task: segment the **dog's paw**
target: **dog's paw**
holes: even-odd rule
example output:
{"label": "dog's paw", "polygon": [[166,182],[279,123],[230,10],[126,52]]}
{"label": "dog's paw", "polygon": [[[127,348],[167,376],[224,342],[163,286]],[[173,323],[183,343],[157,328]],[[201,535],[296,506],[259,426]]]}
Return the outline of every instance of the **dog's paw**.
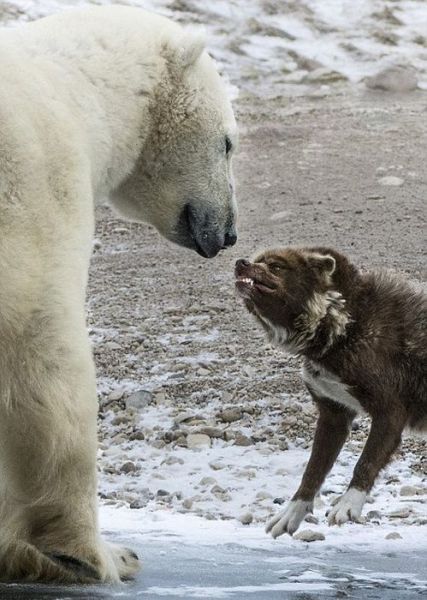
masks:
{"label": "dog's paw", "polygon": [[339,498],[327,514],[328,522],[329,525],[341,525],[349,521],[353,521],[357,522],[360,518],[362,510],[366,497],[366,492],[353,488],[349,488],[345,494]]}
{"label": "dog's paw", "polygon": [[128,548],[109,543],[108,542],[107,546],[121,580],[127,580],[134,579],[141,567],[138,556],[135,552]]}
{"label": "dog's paw", "polygon": [[292,535],[298,528],[305,516],[313,510],[313,501],[293,500],[290,501],[285,510],[279,513],[268,522],[266,528],[266,532],[271,534],[274,539],[285,533]]}

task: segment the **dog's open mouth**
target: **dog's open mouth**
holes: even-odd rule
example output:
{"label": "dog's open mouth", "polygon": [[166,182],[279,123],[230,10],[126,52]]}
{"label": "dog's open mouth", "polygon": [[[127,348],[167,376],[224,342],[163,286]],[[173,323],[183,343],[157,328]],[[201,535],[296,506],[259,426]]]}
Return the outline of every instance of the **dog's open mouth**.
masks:
{"label": "dog's open mouth", "polygon": [[241,276],[236,278],[236,286],[239,291],[245,291],[254,289],[261,292],[266,293],[270,293],[274,292],[275,288],[267,283],[256,278],[256,277]]}

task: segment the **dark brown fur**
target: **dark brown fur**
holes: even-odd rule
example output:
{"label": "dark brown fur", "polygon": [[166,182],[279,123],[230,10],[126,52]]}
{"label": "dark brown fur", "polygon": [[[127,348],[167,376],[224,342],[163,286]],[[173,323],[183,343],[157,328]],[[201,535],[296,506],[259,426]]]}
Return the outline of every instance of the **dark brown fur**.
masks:
{"label": "dark brown fur", "polygon": [[[310,248],[270,250],[262,254],[252,263],[242,260],[236,263],[236,286],[248,309],[259,320],[271,339],[289,351],[303,356],[305,361],[304,380],[319,409],[319,417],[311,455],[300,486],[292,501],[303,500],[311,511],[313,500],[344,443],[357,409],[361,408],[372,417],[371,429],[363,452],[355,468],[349,488],[365,493],[371,489],[379,472],[389,461],[400,442],[405,426],[427,432],[427,303],[425,294],[418,292],[405,280],[388,272],[370,272],[363,274],[342,255],[331,248]],[[285,531],[292,533],[299,516],[291,526],[287,521],[278,528],[276,518],[271,526],[278,536]],[[336,396],[341,389],[344,399]],[[349,519],[353,516],[349,508]]]}

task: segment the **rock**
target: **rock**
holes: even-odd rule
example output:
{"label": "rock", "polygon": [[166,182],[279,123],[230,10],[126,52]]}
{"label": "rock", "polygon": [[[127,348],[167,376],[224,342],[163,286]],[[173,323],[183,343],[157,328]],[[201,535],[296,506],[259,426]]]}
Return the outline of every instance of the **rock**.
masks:
{"label": "rock", "polygon": [[410,515],[410,510],[406,508],[401,508],[403,509],[399,509],[388,514],[389,518],[399,518],[404,519],[409,517]]}
{"label": "rock", "polygon": [[316,517],[312,514],[307,514],[304,520],[309,523],[314,524],[318,524],[319,522],[318,518]]}
{"label": "rock", "polygon": [[325,539],[325,537],[323,533],[308,529],[299,532],[293,535],[293,538],[299,540],[307,542],[320,541],[326,540]]}
{"label": "rock", "polygon": [[239,517],[239,521],[244,525],[248,525],[252,523],[254,518],[252,513],[248,512]]}
{"label": "rock", "polygon": [[159,489],[158,491],[157,489],[156,496],[159,497],[166,497],[170,495],[171,494],[167,491],[163,489]]}
{"label": "rock", "polygon": [[156,439],[158,440],[155,440],[151,443],[152,447],[156,448],[157,449],[162,449],[166,446],[166,442],[165,441],[161,439]]}
{"label": "rock", "polygon": [[213,486],[210,491],[214,494],[225,494],[226,492],[226,490],[217,484]]}
{"label": "rock", "polygon": [[408,92],[417,88],[418,82],[415,71],[414,69],[408,66],[398,65],[388,67],[380,71],[376,75],[365,78],[365,84],[369,89],[396,92]]}
{"label": "rock", "polygon": [[208,477],[204,477],[200,480],[199,485],[205,486],[212,485],[216,484],[216,479],[212,477],[206,476]]}
{"label": "rock", "polygon": [[218,461],[213,461],[209,463],[209,467],[210,466],[212,470],[216,471],[224,469],[226,466],[226,465]]}
{"label": "rock", "polygon": [[253,445],[253,441],[249,437],[244,435],[240,433],[237,433],[234,440],[234,444],[238,446],[249,446]]}
{"label": "rock", "polygon": [[129,423],[130,418],[129,417],[128,415],[118,415],[112,419],[111,424],[114,426]]}
{"label": "rock", "polygon": [[385,536],[385,539],[389,540],[398,539],[402,539],[402,536],[397,532],[391,532]]}
{"label": "rock", "polygon": [[303,79],[303,83],[334,83],[338,81],[347,81],[347,77],[343,74],[325,67],[319,67],[306,74]]}
{"label": "rock", "polygon": [[273,504],[282,505],[284,504],[285,500],[285,499],[281,497],[276,497],[278,498],[274,498],[273,503]]}
{"label": "rock", "polygon": [[193,504],[193,500],[190,498],[186,498],[182,503],[183,508],[187,510],[191,510]]}
{"label": "rock", "polygon": [[196,433],[199,433],[207,435],[211,438],[218,439],[223,439],[224,435],[224,431],[221,429],[215,427],[209,426],[203,426],[205,427],[198,428]]}
{"label": "rock", "polygon": [[261,490],[256,494],[256,498],[259,500],[265,500],[273,498],[271,497],[273,496],[269,493],[263,490]]}
{"label": "rock", "polygon": [[174,423],[177,425],[191,420],[195,418],[197,418],[197,416],[194,412],[190,411],[186,411],[186,412],[178,414],[174,419]]}
{"label": "rock", "polygon": [[149,405],[153,402],[153,395],[151,391],[145,390],[140,390],[131,394],[126,400],[126,407],[129,408],[131,407],[137,409],[138,411],[145,407]]}
{"label": "rock", "polygon": [[120,472],[123,473],[132,473],[137,471],[138,469],[136,465],[131,461],[126,461],[120,468]]}
{"label": "rock", "polygon": [[403,496],[412,496],[421,495],[425,494],[427,490],[424,488],[414,486],[406,485],[407,486],[402,486],[400,490],[400,495]]}
{"label": "rock", "polygon": [[209,376],[211,373],[212,372],[208,369],[201,367],[198,369],[197,370],[197,374],[200,376]]}
{"label": "rock", "polygon": [[169,457],[163,460],[161,464],[171,465],[178,464],[184,464],[184,460],[181,458],[173,456],[169,456]]}
{"label": "rock", "polygon": [[229,423],[237,421],[241,419],[243,414],[241,409],[235,408],[229,408],[231,409],[226,409],[218,413],[217,417],[224,422]]}
{"label": "rock", "polygon": [[372,510],[368,512],[366,516],[368,520],[374,520],[381,519],[382,517],[382,513],[376,510]]}
{"label": "rock", "polygon": [[389,186],[399,186],[403,185],[404,181],[402,178],[394,176],[385,176],[381,178],[377,181],[382,185]]}
{"label": "rock", "polygon": [[141,500],[139,499],[135,499],[129,504],[130,509],[139,509],[143,508],[146,504]]}
{"label": "rock", "polygon": [[125,391],[124,388],[118,388],[114,390],[110,392],[110,393],[108,396],[108,402],[111,402],[120,400],[123,396]]}
{"label": "rock", "polygon": [[210,447],[211,443],[211,440],[209,436],[205,434],[189,434],[187,437],[187,449],[198,449]]}
{"label": "rock", "polygon": [[129,437],[129,438],[131,441],[135,441],[136,440],[141,441],[145,439],[145,437],[142,431],[138,430],[133,432],[132,432]]}
{"label": "rock", "polygon": [[121,350],[121,345],[113,341],[108,341],[103,343],[104,348],[108,350],[113,351]]}

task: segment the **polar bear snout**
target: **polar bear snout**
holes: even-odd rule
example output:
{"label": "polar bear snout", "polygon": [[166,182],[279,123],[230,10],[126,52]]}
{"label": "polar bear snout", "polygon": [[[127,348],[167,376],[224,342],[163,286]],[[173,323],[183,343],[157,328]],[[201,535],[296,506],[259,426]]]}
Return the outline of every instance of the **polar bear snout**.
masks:
{"label": "polar bear snout", "polygon": [[227,219],[225,225],[221,226],[218,212],[212,209],[199,209],[188,203],[183,210],[179,220],[179,235],[176,241],[181,245],[197,251],[197,253],[205,258],[212,258],[216,256],[219,251],[235,244],[237,240],[237,234],[234,219]]}

